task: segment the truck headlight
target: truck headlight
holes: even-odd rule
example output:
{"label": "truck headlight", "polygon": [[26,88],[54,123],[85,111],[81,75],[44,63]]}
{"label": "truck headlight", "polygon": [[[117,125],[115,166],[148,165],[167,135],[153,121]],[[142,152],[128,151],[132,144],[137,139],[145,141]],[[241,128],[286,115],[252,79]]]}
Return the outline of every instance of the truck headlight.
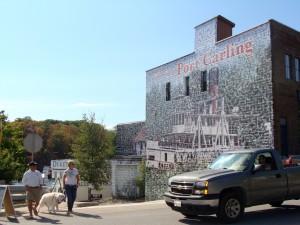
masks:
{"label": "truck headlight", "polygon": [[194,194],[199,195],[204,194],[204,195],[208,194],[208,181],[198,181],[200,182],[196,182],[194,186]]}

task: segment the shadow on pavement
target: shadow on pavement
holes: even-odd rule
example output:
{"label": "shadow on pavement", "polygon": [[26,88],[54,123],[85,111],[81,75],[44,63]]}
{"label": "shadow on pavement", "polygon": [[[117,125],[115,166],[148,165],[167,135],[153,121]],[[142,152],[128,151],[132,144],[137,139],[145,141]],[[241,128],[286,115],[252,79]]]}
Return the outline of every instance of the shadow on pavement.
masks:
{"label": "shadow on pavement", "polygon": [[101,216],[97,215],[82,213],[76,212],[72,212],[70,215],[70,216],[75,215],[73,216],[78,216],[88,218],[103,219]]}
{"label": "shadow on pavement", "polygon": [[35,217],[32,219],[31,220],[28,216],[28,220],[30,220],[41,223],[57,224],[62,224],[62,222],[58,219],[53,219],[46,217],[40,216],[36,216],[38,217]]}
{"label": "shadow on pavement", "polygon": [[89,218],[102,219],[102,217],[98,215],[82,213],[78,212],[74,212],[74,210],[71,214],[67,214],[67,212],[65,212],[59,211],[61,212],[56,212],[56,214],[51,213],[47,212],[41,212],[40,211],[39,216],[35,217],[37,218],[39,217],[43,218],[47,218],[45,217],[48,213],[48,215],[55,215],[59,217],[59,216],[66,217],[78,216],[81,217]]}
{"label": "shadow on pavement", "polygon": [[[245,212],[243,218],[237,223],[240,225],[250,225],[254,224],[259,225],[277,225],[288,224],[293,225],[300,224],[300,206],[296,205],[281,205],[283,206],[273,208],[255,211],[251,211]],[[193,225],[199,224],[204,225],[218,225],[225,224],[218,220],[218,218],[214,215],[210,216],[198,216],[192,219],[188,218],[184,218],[179,220],[182,224]],[[285,221],[284,223],[281,221]]]}
{"label": "shadow on pavement", "polygon": [[18,219],[13,217],[5,217],[6,220],[2,220],[1,216],[0,219],[0,225],[2,224],[1,221],[5,222],[9,221],[11,223],[19,224],[20,223]]}

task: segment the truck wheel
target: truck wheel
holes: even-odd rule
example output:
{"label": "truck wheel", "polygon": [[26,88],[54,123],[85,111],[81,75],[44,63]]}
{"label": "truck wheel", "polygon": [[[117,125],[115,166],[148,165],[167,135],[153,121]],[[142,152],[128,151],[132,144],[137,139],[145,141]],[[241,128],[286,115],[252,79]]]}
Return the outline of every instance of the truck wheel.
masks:
{"label": "truck wheel", "polygon": [[244,206],[242,200],[242,198],[238,195],[232,192],[230,192],[225,194],[221,197],[218,211],[217,215],[219,219],[223,222],[228,223],[234,223],[239,221],[243,215],[244,211]]}
{"label": "truck wheel", "polygon": [[282,205],[283,201],[276,201],[278,202],[273,202],[269,204],[273,207],[278,207]]}

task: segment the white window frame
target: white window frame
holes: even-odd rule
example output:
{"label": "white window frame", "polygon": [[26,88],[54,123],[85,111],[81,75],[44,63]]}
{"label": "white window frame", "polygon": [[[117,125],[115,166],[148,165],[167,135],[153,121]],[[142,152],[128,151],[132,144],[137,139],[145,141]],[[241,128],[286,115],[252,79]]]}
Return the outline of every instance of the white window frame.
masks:
{"label": "white window frame", "polygon": [[300,70],[299,65],[300,67],[299,63],[300,65],[300,59],[299,58],[295,58],[295,78],[298,83],[300,80],[300,76],[299,78],[300,74]]}
{"label": "white window frame", "polygon": [[291,79],[291,62],[290,58],[291,56],[287,54],[285,56],[285,69],[286,79]]}

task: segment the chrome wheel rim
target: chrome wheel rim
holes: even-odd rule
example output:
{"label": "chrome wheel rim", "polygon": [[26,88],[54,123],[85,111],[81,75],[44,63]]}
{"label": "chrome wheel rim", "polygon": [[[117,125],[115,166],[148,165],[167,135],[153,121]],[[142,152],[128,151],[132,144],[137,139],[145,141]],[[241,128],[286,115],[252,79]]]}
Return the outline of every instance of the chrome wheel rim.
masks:
{"label": "chrome wheel rim", "polygon": [[239,213],[240,215],[241,207],[239,201],[236,199],[229,199],[226,204],[225,208],[225,212],[228,217],[230,218],[234,218],[238,217]]}

